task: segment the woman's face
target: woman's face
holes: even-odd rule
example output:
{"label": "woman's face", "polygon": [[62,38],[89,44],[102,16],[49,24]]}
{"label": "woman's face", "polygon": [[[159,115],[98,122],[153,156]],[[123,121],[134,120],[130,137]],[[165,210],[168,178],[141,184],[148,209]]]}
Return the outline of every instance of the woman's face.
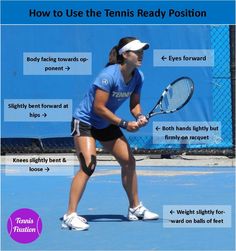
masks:
{"label": "woman's face", "polygon": [[138,67],[141,66],[143,58],[143,49],[139,49],[141,50],[133,51],[128,51],[124,53],[125,62],[134,67]]}

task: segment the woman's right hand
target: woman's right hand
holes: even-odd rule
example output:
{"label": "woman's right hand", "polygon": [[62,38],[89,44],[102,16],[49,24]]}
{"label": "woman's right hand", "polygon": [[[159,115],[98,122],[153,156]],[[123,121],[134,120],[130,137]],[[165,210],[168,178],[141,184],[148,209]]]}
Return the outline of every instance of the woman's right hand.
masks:
{"label": "woman's right hand", "polygon": [[126,129],[127,131],[134,132],[138,130],[139,128],[139,124],[135,121],[129,121]]}

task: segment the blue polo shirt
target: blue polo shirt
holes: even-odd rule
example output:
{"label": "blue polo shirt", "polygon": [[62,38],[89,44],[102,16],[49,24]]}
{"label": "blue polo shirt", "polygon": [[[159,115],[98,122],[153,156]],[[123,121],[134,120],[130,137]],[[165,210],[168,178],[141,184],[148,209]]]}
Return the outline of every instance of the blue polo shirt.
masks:
{"label": "blue polo shirt", "polygon": [[82,101],[77,108],[74,113],[74,118],[75,118],[96,128],[101,129],[106,127],[110,125],[109,121],[99,116],[94,112],[93,107],[96,89],[99,88],[110,94],[106,107],[114,113],[121,105],[124,101],[130,97],[132,93],[136,93],[140,94],[143,82],[143,76],[142,72],[137,69],[135,69],[133,76],[129,82],[125,84],[120,68],[120,64],[115,64],[104,68],[98,76],[90,87],[88,92],[85,95]]}

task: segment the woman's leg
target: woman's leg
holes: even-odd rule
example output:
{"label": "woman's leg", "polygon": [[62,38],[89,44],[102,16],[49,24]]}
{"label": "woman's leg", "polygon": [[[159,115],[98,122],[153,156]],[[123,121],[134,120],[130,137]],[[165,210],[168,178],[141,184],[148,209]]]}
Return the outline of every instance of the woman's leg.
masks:
{"label": "woman's leg", "polygon": [[139,205],[138,190],[135,160],[132,153],[128,143],[124,136],[120,138],[110,141],[101,141],[101,143],[104,147],[107,150],[114,156],[121,166],[121,170],[122,182],[124,188],[127,194],[130,206],[130,208],[133,208]]}
{"label": "woman's leg", "polygon": [[74,136],[74,141],[78,158],[80,162],[80,169],[74,177],[71,186],[70,192],[68,209],[67,213],[68,215],[74,212],[76,212],[78,204],[82,196],[86,186],[88,180],[91,174],[94,170],[96,165],[96,146],[95,139],[91,137],[83,136]]}

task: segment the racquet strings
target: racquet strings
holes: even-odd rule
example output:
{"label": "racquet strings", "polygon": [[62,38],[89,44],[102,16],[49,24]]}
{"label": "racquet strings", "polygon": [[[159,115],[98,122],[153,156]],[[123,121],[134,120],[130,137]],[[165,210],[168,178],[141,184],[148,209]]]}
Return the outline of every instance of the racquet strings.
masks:
{"label": "racquet strings", "polygon": [[161,103],[161,107],[163,111],[173,111],[181,107],[188,99],[191,93],[192,89],[192,81],[189,79],[182,79],[172,84],[174,85],[170,85],[163,95],[163,98]]}

